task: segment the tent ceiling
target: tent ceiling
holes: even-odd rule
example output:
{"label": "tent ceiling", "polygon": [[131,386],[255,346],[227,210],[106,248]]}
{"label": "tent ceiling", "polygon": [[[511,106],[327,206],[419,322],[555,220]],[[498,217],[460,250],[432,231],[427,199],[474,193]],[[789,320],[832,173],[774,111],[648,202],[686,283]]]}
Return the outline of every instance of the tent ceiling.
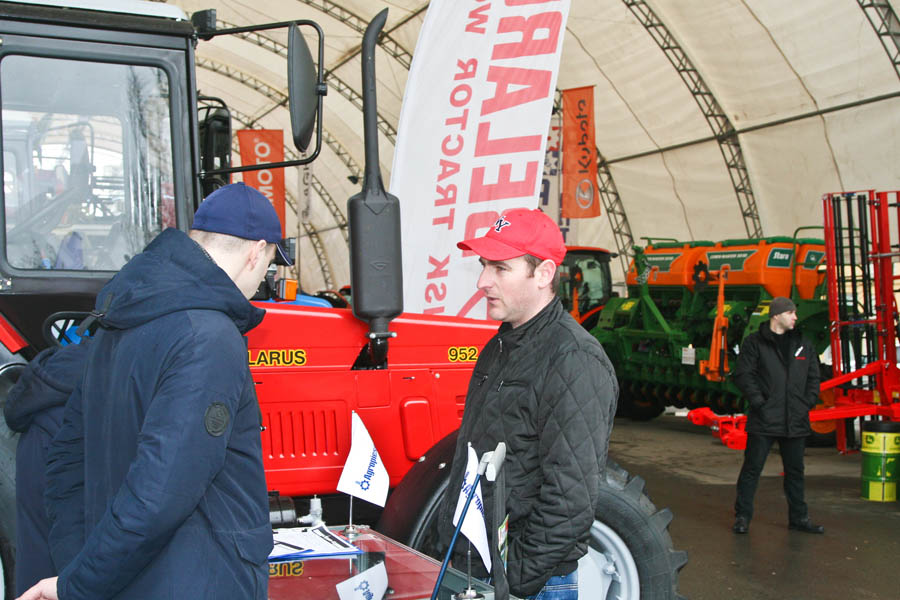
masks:
{"label": "tent ceiling", "polygon": [[[827,191],[900,188],[900,49],[897,44],[899,0],[887,3],[760,0],[651,0],[572,0],[557,87],[594,86],[597,147],[607,163],[600,168],[606,215],[578,226],[571,243],[620,249],[644,236],[708,239],[762,235],[790,235],[798,226],[821,224],[820,196]],[[289,228],[300,233],[301,285],[308,292],[350,283],[345,214],[347,199],[360,190],[363,153],[359,48],[366,23],[384,7],[391,9],[376,56],[380,162],[385,181],[389,182],[398,120],[410,63],[428,2],[420,0],[271,0],[254,3],[235,0],[168,0],[188,13],[214,7],[221,27],[300,19],[314,20],[324,29],[328,93],[325,100],[323,150],[309,170],[310,204],[303,212],[302,170],[288,172]],[[285,100],[284,31],[276,30],[241,37],[222,37],[198,46],[197,70],[201,93],[225,99],[241,127],[289,129]],[[297,207],[305,214],[297,224]]]}

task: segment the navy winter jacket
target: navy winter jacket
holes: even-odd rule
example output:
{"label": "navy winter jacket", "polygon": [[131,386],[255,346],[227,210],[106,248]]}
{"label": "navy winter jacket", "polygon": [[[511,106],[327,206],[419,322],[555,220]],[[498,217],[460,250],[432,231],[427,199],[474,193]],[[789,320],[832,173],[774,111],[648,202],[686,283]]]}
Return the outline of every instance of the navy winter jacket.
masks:
{"label": "navy winter jacket", "polygon": [[10,389],[4,411],[9,428],[20,433],[16,455],[16,557],[15,570],[16,596],[20,595],[41,579],[56,575],[56,569],[51,558],[49,543],[49,522],[42,498],[46,484],[45,470],[48,450],[53,438],[61,427],[65,403],[80,377],[84,366],[87,342],[81,344],[48,348],[37,355],[28,365],[15,385]]}
{"label": "navy winter jacket", "polygon": [[52,521],[51,546],[60,575],[58,586],[61,600],[118,598],[139,599],[266,599],[268,578],[266,562],[273,543],[261,453],[260,414],[249,369],[244,334],[262,321],[264,312],[249,303],[227,275],[184,232],[168,228],[131,261],[101,290],[96,304],[101,326],[92,341],[82,383],[67,403],[63,426],[50,451],[46,503]]}

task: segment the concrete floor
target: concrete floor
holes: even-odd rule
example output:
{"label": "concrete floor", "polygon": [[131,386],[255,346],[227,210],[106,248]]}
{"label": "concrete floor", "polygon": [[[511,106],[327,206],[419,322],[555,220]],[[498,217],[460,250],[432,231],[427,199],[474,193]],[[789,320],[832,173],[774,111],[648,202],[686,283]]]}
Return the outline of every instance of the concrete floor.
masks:
{"label": "concrete floor", "polygon": [[755,515],[748,535],[735,535],[731,531],[736,480],[744,453],[726,448],[704,428],[694,426],[682,417],[668,415],[643,423],[617,418],[610,443],[610,455],[626,468],[646,479],[648,494],[658,508],[669,507],[676,516],[669,528],[676,549],[688,551],[689,561],[680,574],[679,591],[690,600],[826,600],[847,598],[857,600],[900,600],[900,502],[876,503],[860,499],[860,453],[840,456],[834,448],[807,448],[806,453],[806,498],[813,521],[825,525],[826,535],[813,535],[787,530],[787,506],[782,490],[781,463],[776,444],[761,478],[755,501]]}

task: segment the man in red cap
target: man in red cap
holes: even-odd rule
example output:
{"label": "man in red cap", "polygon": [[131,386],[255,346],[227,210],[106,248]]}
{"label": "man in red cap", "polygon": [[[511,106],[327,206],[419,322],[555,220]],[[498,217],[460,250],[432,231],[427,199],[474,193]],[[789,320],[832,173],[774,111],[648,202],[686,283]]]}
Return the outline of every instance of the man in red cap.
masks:
{"label": "man in red cap", "polygon": [[[618,394],[615,372],[600,344],[565,311],[555,293],[559,267],[567,251],[561,233],[553,220],[539,210],[521,209],[504,212],[484,236],[459,242],[458,248],[479,255],[483,269],[476,285],[486,298],[488,317],[502,322],[497,334],[486,344],[475,366],[468,392],[441,520],[441,540],[446,548],[452,535],[451,519],[465,472],[468,442],[479,455],[494,449],[501,440],[507,444],[505,515],[508,519],[508,548],[507,577],[512,594],[526,599],[543,592],[543,597],[564,600],[577,599],[577,562],[587,551],[589,531],[594,519]],[[483,486],[485,517],[489,533],[505,516],[494,514],[494,485]],[[495,583],[502,574],[502,560],[492,560]],[[461,564],[463,554],[456,554],[457,564]]]}

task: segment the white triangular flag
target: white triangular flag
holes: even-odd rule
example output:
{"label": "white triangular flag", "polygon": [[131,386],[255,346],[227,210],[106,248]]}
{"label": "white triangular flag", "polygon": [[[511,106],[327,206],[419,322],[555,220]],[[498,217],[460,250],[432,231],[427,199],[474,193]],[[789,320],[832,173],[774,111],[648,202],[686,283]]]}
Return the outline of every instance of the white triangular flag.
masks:
{"label": "white triangular flag", "polygon": [[337,486],[337,490],[378,505],[384,507],[389,487],[389,476],[370,436],[362,421],[356,412],[352,412],[352,431],[351,448]]}
{"label": "white triangular flag", "polygon": [[383,562],[335,585],[340,600],[380,600],[385,594],[388,584],[387,573]]}
{"label": "white triangular flag", "polygon": [[[486,525],[485,511],[481,489],[480,480],[462,524],[461,531],[477,550],[488,572],[491,572],[491,562]],[[473,447],[468,443],[468,457],[466,470],[453,520],[453,526],[457,525],[469,493],[477,475],[478,459]]]}

